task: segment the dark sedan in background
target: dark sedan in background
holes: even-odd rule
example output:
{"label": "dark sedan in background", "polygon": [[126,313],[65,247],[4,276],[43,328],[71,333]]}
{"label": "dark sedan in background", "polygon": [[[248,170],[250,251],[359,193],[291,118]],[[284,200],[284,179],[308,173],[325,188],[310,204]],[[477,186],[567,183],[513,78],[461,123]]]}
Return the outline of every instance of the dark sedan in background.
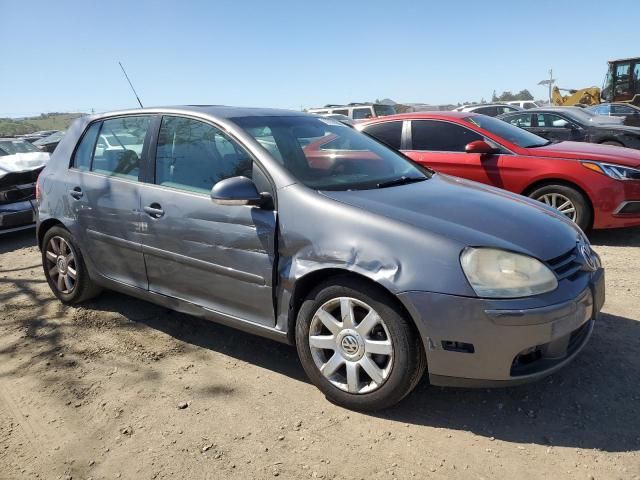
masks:
{"label": "dark sedan in background", "polygon": [[597,115],[590,112],[572,107],[551,107],[547,108],[531,109],[525,112],[520,112],[505,114],[497,117],[505,121],[549,140],[562,141],[575,141],[620,146],[631,148],[640,149],[640,128],[622,124],[622,119]]}
{"label": "dark sedan in background", "polygon": [[607,116],[618,118],[622,118],[625,125],[636,126],[640,126],[640,107],[627,103],[605,103],[603,104],[595,105],[587,108],[587,110],[598,115]]}

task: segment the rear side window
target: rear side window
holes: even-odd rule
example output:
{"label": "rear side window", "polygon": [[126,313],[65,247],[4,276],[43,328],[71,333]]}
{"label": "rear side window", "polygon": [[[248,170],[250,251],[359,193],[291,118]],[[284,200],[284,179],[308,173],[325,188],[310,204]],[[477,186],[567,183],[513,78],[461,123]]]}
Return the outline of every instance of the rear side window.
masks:
{"label": "rear side window", "polygon": [[92,156],[96,142],[96,138],[102,124],[98,122],[91,125],[88,130],[84,134],[78,147],[76,150],[73,163],[73,167],[74,167],[80,170],[90,170]]}
{"label": "rear side window", "polygon": [[145,138],[151,118],[147,116],[130,116],[106,120],[102,123],[95,146],[91,170],[97,173],[138,180],[142,152]]}
{"label": "rear side window", "polygon": [[238,176],[253,177],[253,161],[246,151],[216,127],[193,119],[171,116],[163,117],[158,139],[156,154],[156,184],[199,193],[209,193],[215,183],[228,178]]}
{"label": "rear side window", "polygon": [[615,114],[620,114],[631,115],[637,112],[632,107],[621,105],[613,105],[612,107],[611,105],[612,112]]}
{"label": "rear side window", "polygon": [[369,126],[363,131],[384,143],[392,148],[399,150],[401,147],[402,128],[403,122],[399,121],[392,122],[386,122]]}
{"label": "rear side window", "polygon": [[348,109],[334,109],[330,112],[334,114],[339,114],[343,115],[348,116]]}
{"label": "rear side window", "polygon": [[537,121],[538,127],[551,128],[564,128],[568,126],[569,122],[565,119],[557,115],[553,114],[537,114]]}
{"label": "rear side window", "polygon": [[412,121],[411,131],[412,139],[412,150],[437,151],[460,152],[465,152],[465,146],[472,141],[483,140],[483,137],[477,133],[469,129],[456,124],[441,121],[423,120],[418,121]]}

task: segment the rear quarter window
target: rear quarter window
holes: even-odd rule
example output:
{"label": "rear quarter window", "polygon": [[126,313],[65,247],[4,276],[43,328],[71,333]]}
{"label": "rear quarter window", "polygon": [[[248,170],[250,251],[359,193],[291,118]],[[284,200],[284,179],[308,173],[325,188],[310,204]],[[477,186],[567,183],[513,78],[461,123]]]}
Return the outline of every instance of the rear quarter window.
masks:
{"label": "rear quarter window", "polygon": [[96,142],[97,136],[101,126],[101,122],[97,122],[90,125],[83,135],[77,148],[73,159],[72,166],[80,170],[90,170],[93,153]]}

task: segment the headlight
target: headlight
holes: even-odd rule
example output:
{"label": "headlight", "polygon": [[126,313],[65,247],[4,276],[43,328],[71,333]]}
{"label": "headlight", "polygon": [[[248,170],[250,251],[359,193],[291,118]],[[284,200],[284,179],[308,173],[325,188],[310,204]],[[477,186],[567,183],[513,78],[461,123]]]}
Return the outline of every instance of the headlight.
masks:
{"label": "headlight", "polygon": [[587,168],[606,175],[617,180],[640,180],[640,169],[633,168],[619,165],[597,162],[583,161],[582,165]]}
{"label": "headlight", "polygon": [[467,247],[461,255],[461,265],[467,278],[477,295],[481,297],[498,298],[510,298],[530,296],[552,291],[558,287],[557,279],[552,271],[537,259],[524,255],[502,250],[490,248],[475,248]]}

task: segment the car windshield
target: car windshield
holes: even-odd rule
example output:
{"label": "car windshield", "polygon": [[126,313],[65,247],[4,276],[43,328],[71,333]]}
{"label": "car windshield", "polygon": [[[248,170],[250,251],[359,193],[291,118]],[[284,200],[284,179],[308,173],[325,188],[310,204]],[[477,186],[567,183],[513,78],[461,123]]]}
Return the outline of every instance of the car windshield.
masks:
{"label": "car windshield", "polygon": [[496,118],[483,115],[473,115],[463,119],[466,121],[488,131],[493,134],[523,148],[533,148],[547,145],[552,142],[504,121]]}
{"label": "car windshield", "polygon": [[430,171],[418,166],[400,154],[362,133],[333,119],[308,116],[266,116],[264,117],[240,117],[232,119],[261,145],[296,178],[305,185],[316,190],[354,190],[380,188],[429,179]]}
{"label": "car windshield", "polygon": [[373,104],[374,111],[377,116],[385,116],[392,115],[396,114],[395,108],[390,105],[376,104],[374,106]]}
{"label": "car windshield", "polygon": [[5,154],[10,155],[18,153],[39,152],[40,150],[29,142],[22,140],[14,139],[16,140],[0,140],[0,150]]}

